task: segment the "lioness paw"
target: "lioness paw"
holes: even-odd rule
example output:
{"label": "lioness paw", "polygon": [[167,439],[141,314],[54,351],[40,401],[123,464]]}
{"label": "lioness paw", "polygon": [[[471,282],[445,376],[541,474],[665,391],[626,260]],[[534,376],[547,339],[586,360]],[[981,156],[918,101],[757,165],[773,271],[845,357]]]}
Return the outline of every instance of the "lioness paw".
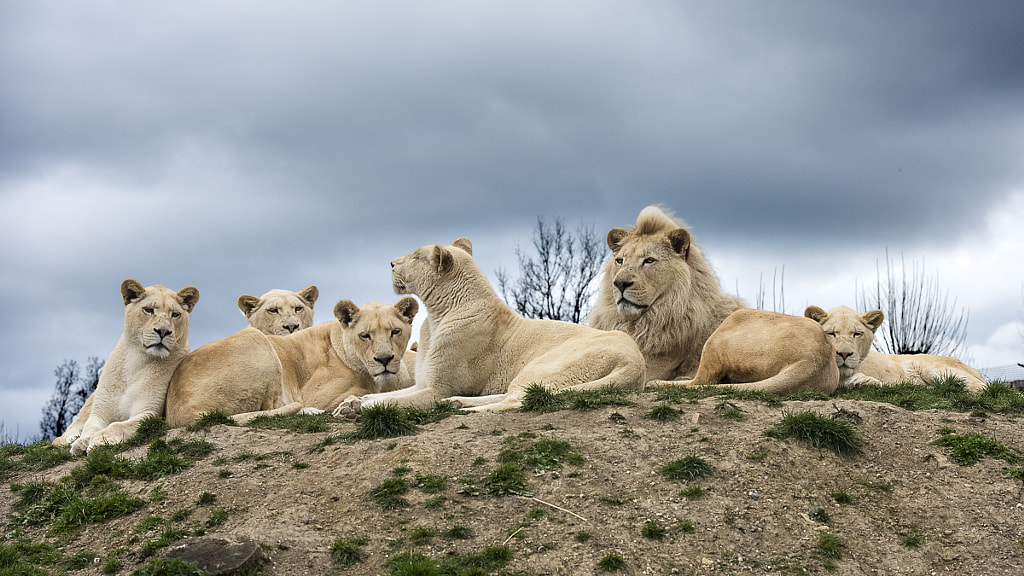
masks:
{"label": "lioness paw", "polygon": [[80,437],[71,444],[70,453],[75,456],[81,455],[87,453],[89,445],[89,439]]}
{"label": "lioness paw", "polygon": [[305,415],[316,415],[321,414],[325,412],[324,410],[313,407],[305,407],[298,413]]}
{"label": "lioness paw", "polygon": [[868,376],[858,372],[846,380],[843,384],[845,388],[857,388],[863,386],[880,386],[884,384],[881,381],[873,377]]}
{"label": "lioness paw", "polygon": [[362,400],[356,396],[350,396],[343,401],[339,405],[332,413],[333,417],[343,418],[349,420],[354,420],[358,418],[361,411]]}

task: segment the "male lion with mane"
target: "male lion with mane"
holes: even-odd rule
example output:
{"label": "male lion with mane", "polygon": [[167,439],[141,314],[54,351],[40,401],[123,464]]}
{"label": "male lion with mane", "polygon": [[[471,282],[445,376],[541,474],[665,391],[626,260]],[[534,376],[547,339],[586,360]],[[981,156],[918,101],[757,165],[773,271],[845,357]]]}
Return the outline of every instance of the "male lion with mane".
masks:
{"label": "male lion with mane", "polygon": [[834,360],[841,374],[841,386],[851,388],[867,385],[882,385],[903,382],[926,385],[941,377],[952,376],[963,380],[968,390],[975,393],[984,390],[987,384],[978,371],[953,357],[923,354],[890,355],[873,350],[872,345],[876,331],[885,320],[882,310],[872,310],[862,315],[845,306],[836,307],[826,311],[817,306],[808,306],[805,311],[805,316],[819,323],[834,352]]}
{"label": "male lion with mane", "polygon": [[666,385],[680,379],[692,378],[697,370],[705,342],[726,317],[742,306],[738,299],[723,293],[713,270],[683,223],[659,207],[649,206],[641,211],[633,229],[612,228],[607,235],[607,243],[613,255],[603,266],[597,302],[589,318],[590,326],[603,330],[620,330],[635,338],[646,360],[647,378],[659,381],[651,384]]}
{"label": "male lion with mane", "polygon": [[524,319],[499,298],[472,257],[472,244],[463,237],[449,246],[425,246],[391,262],[393,283],[397,293],[417,295],[426,307],[428,315],[421,329],[415,371],[415,385],[407,390],[349,398],[335,410],[334,414],[353,418],[361,409],[381,403],[391,403],[403,406],[427,407],[437,400],[448,399],[459,407],[474,411],[492,411],[518,408],[529,385],[539,384],[553,391],[593,389],[612,384],[630,388],[642,387],[644,380],[644,359],[634,341],[626,334],[616,331],[602,331],[562,321]]}
{"label": "male lion with mane", "polygon": [[818,390],[833,393],[839,384],[839,370],[832,359],[833,350],[820,327],[811,319],[761,310],[740,309],[727,317],[708,339],[704,347],[696,377],[692,380],[672,383],[690,386],[721,385],[737,389],[765,391],[780,394],[806,390]]}
{"label": "male lion with mane", "polygon": [[125,308],[124,329],[118,341],[105,362],[97,386],[65,432],[52,443],[58,446],[71,445],[71,452],[76,455],[90,451],[98,445],[118,443],[131,437],[145,417],[162,415],[169,382],[175,369],[189,351],[188,331],[190,314],[199,299],[199,290],[190,286],[176,292],[159,285],[144,287],[132,278],[122,281],[120,289]]}
{"label": "male lion with mane", "polygon": [[325,322],[287,336],[267,335],[251,327],[198,348],[185,358],[174,373],[167,393],[166,420],[171,427],[189,425],[206,412],[220,410],[243,424],[260,415],[313,414],[335,407],[350,395],[395,390],[414,384],[407,362],[416,355],[406,351],[413,319],[420,306],[413,297],[405,297],[394,305],[371,302],[359,307],[347,299],[339,301],[334,308],[336,321]]}
{"label": "male lion with mane", "polygon": [[279,289],[270,290],[260,297],[246,294],[238,298],[237,305],[249,321],[250,326],[259,330],[265,334],[286,335],[311,327],[313,323],[313,308],[318,296],[318,288],[314,285],[297,292]]}

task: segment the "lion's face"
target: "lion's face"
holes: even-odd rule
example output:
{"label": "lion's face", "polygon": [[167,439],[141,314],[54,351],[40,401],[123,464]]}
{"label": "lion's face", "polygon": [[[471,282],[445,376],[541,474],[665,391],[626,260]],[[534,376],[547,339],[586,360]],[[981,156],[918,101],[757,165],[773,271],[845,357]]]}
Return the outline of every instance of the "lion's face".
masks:
{"label": "lion's face", "polygon": [[612,259],[607,265],[602,281],[610,284],[619,313],[628,318],[638,316],[653,305],[661,295],[674,288],[678,288],[681,280],[687,284],[691,276],[687,262],[690,244],[690,235],[685,229],[679,228],[658,234],[638,234],[617,227],[609,232],[607,242],[613,253]]}
{"label": "lion's face", "polygon": [[845,306],[836,307],[827,312],[816,306],[810,306],[805,311],[805,316],[819,322],[835,352],[835,359],[842,377],[846,378],[859,371],[861,363],[870,351],[876,330],[884,321],[884,314],[879,310],[873,310],[862,315]]}
{"label": "lion's face", "polygon": [[371,302],[359,307],[347,299],[339,301],[334,308],[334,313],[342,327],[342,343],[345,351],[351,356],[356,357],[381,388],[397,380],[400,367],[411,333],[413,320],[419,305],[413,297],[405,297],[393,306],[376,302]]}
{"label": "lion's face", "polygon": [[162,359],[168,357],[175,352],[188,350],[188,330],[190,314],[199,298],[199,291],[193,287],[187,287],[175,292],[162,286],[143,287],[136,281],[129,279],[122,283],[121,290],[125,308],[124,333],[129,342],[137,343],[148,355]]}
{"label": "lion's face", "polygon": [[472,256],[472,245],[468,239],[460,238],[447,247],[438,245],[424,246],[409,254],[395,259],[391,261],[393,286],[397,294],[414,294],[423,297],[424,291],[434,287],[457,266],[457,257],[451,248],[456,248]]}
{"label": "lion's face", "polygon": [[264,333],[284,336],[310,327],[313,323],[313,307],[318,297],[318,290],[316,286],[310,286],[298,292],[276,289],[270,291],[260,297],[249,295],[243,295],[238,298],[238,306],[248,319],[250,325]]}

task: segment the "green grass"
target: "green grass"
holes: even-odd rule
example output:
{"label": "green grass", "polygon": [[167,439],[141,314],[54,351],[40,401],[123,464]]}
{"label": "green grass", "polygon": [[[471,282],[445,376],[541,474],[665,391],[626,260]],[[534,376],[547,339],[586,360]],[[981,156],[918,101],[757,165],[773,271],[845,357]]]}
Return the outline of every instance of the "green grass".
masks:
{"label": "green grass", "polygon": [[677,480],[686,482],[690,482],[699,478],[711,476],[714,472],[712,465],[698,455],[694,453],[681,458],[674,460],[662,465],[658,470],[661,475],[669,480]]}
{"label": "green grass", "polygon": [[208,576],[209,573],[198,568],[195,564],[172,558],[161,558],[157,559],[151,559],[141,568],[132,572],[130,576]]}
{"label": "green grass", "polygon": [[816,506],[810,510],[808,514],[809,518],[817,522],[825,524],[829,523],[831,520],[830,516],[826,509],[820,506]]}
{"label": "green grass", "polygon": [[408,484],[406,480],[397,477],[393,477],[376,486],[369,491],[369,495],[373,501],[377,503],[383,510],[394,510],[400,508],[409,506],[408,501],[404,497],[408,490]]}
{"label": "green grass", "polygon": [[417,552],[407,551],[385,560],[384,567],[388,576],[474,576],[488,574],[504,568],[511,562],[513,555],[507,546],[491,546],[481,551],[447,555],[439,560],[435,560]]}
{"label": "green grass", "polygon": [[510,495],[529,496],[533,495],[526,481],[523,468],[519,463],[511,462],[496,469],[482,480],[483,487],[486,494],[494,496],[505,496]]}
{"label": "green grass", "polygon": [[197,432],[218,425],[237,426],[236,422],[232,417],[221,410],[217,409],[210,412],[203,412],[197,420],[186,428],[189,432]]}
{"label": "green grass", "polygon": [[180,540],[188,535],[188,531],[174,528],[168,523],[157,539],[148,540],[144,543],[139,552],[140,557],[147,558],[155,555],[160,550]]}
{"label": "green grass", "polygon": [[698,499],[702,497],[707,493],[706,489],[698,485],[693,485],[681,491],[680,495],[690,500]]}
{"label": "green grass", "polygon": [[339,538],[335,540],[330,549],[330,555],[333,563],[340,566],[351,566],[365,560],[366,554],[363,548],[368,542],[368,538],[364,536],[359,537]]}
{"label": "green grass", "polygon": [[972,466],[984,458],[990,458],[1003,460],[1010,464],[1014,464],[1020,461],[1020,455],[1013,451],[1000,441],[990,438],[978,433],[971,432],[964,434],[955,434],[953,430],[946,428],[938,430],[941,436],[936,444],[950,449],[950,460],[962,466]]}
{"label": "green grass", "polygon": [[552,412],[566,409],[581,410],[590,410],[607,406],[635,406],[637,403],[627,398],[633,391],[614,385],[609,385],[593,390],[565,390],[553,393],[540,384],[531,384],[526,390],[520,410],[526,412]]}
{"label": "green grass", "polygon": [[472,530],[466,526],[460,525],[454,525],[441,533],[442,538],[450,540],[466,540],[472,538]]}
{"label": "green grass", "polygon": [[415,546],[420,546],[429,544],[432,539],[437,535],[436,529],[429,527],[421,527],[416,527],[411,530],[408,537],[410,545]]}
{"label": "green grass", "polygon": [[817,551],[823,557],[830,560],[837,560],[842,559],[846,544],[841,538],[828,532],[820,534],[817,546]]}
{"label": "green grass", "polygon": [[507,438],[501,442],[504,447],[499,453],[497,460],[501,463],[516,463],[526,469],[531,469],[538,472],[561,469],[565,463],[575,466],[581,466],[584,462],[583,457],[574,451],[570,443],[550,438],[542,438],[530,444],[529,440],[536,435],[522,435],[514,437]]}
{"label": "green grass", "polygon": [[917,530],[913,528],[899,535],[899,540],[901,545],[908,548],[918,548],[923,542],[923,535]]}
{"label": "green grass", "polygon": [[0,447],[0,481],[6,480],[17,471],[40,471],[48,469],[73,459],[67,447],[60,448],[53,446],[49,441],[41,441],[30,445],[11,444]]}
{"label": "green grass", "polygon": [[679,526],[680,530],[685,533],[690,533],[695,531],[695,527],[692,522],[688,521],[680,521]]}
{"label": "green grass", "polygon": [[415,487],[419,489],[426,494],[438,494],[447,490],[447,480],[443,476],[437,475],[417,475],[415,478]]}
{"label": "green grass", "polygon": [[824,417],[814,412],[806,411],[797,413],[785,412],[781,421],[773,427],[765,431],[765,435],[779,439],[793,438],[799,442],[820,449],[827,449],[844,458],[851,458],[860,454],[863,441],[855,426],[848,421]]}
{"label": "green grass", "polygon": [[741,408],[730,400],[723,400],[715,406],[715,410],[724,418],[740,421],[744,420],[746,416]]}
{"label": "green grass", "polygon": [[247,427],[269,429],[281,429],[301,433],[319,433],[329,431],[329,425],[330,413],[326,413],[313,415],[305,414],[276,415],[272,416],[265,415],[257,416],[247,423]]}
{"label": "green grass", "polygon": [[663,403],[647,412],[644,417],[648,419],[664,422],[669,422],[678,420],[683,411],[675,408],[666,403]]}
{"label": "green grass", "polygon": [[218,508],[211,511],[210,515],[206,523],[206,527],[214,527],[223,524],[229,516],[230,512],[227,508]]}
{"label": "green grass", "polygon": [[207,506],[213,504],[216,500],[216,494],[209,492],[203,492],[197,500],[196,504],[199,506]]}
{"label": "green grass", "polygon": [[665,537],[666,533],[665,529],[656,522],[654,521],[647,521],[641,529],[641,535],[646,538],[656,540],[661,540]]}
{"label": "green grass", "polygon": [[47,535],[62,535],[72,533],[89,524],[98,523],[127,515],[145,506],[145,501],[126,494],[116,485],[107,480],[90,486],[87,490],[67,482],[56,484],[45,482],[32,482],[20,487],[19,499],[13,506],[12,523],[28,527],[50,526]]}
{"label": "green grass", "polygon": [[348,440],[369,440],[412,435],[418,432],[418,427],[407,411],[396,405],[387,403],[371,406],[362,411],[355,431],[346,435]]}
{"label": "green grass", "polygon": [[853,498],[846,492],[841,490],[837,490],[830,493],[830,495],[836,503],[843,505],[848,505],[853,502]]}
{"label": "green grass", "polygon": [[626,567],[626,562],[621,556],[615,553],[609,553],[600,559],[597,565],[602,571],[609,572],[616,572],[624,570]]}

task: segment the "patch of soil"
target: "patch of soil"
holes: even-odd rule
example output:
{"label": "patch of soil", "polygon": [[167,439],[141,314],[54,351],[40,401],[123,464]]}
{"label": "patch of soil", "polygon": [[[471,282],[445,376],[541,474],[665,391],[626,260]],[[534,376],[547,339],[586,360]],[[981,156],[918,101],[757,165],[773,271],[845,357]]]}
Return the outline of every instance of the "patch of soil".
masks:
{"label": "patch of soil", "polygon": [[[730,401],[742,411],[740,420],[724,416],[715,397],[677,406],[685,410],[677,421],[661,422],[643,417],[659,403],[642,393],[636,406],[577,411],[456,415],[424,427],[414,436],[311,448],[329,435],[221,426],[195,433],[172,429],[167,437],[202,438],[214,444],[217,451],[179,474],[153,482],[125,482],[126,492],[147,499],[158,484],[168,497],[129,516],[85,528],[63,549],[66,556],[84,549],[101,552],[127,547],[122,575],[141,566],[140,540],[156,538],[159,531],[133,537],[134,528],[149,514],[167,519],[185,507],[194,512],[176,528],[204,524],[213,508],[229,508],[228,518],[205,533],[244,535],[262,543],[270,562],[262,572],[275,575],[386,574],[385,559],[410,550],[435,558],[507,544],[514,556],[506,571],[530,574],[595,574],[603,557],[615,553],[626,562],[621,574],[833,573],[842,574],[1024,574],[1024,483],[1006,475],[1007,463],[989,458],[966,468],[950,462],[946,449],[933,444],[943,426],[999,439],[1020,454],[1024,447],[1024,430],[1017,421],[998,415],[983,418],[936,410],[911,412],[886,404],[848,400],[786,402],[774,408],[755,401]],[[526,433],[569,442],[584,463],[526,475],[532,497],[460,494],[464,477],[480,481],[500,465],[498,457],[507,439]],[[863,455],[846,460],[790,440],[778,440],[763,435],[789,411],[808,410],[854,420],[865,442]],[[664,463],[692,454],[698,455],[714,467],[714,475],[688,484],[667,480],[657,471]],[[396,468],[406,468],[408,506],[386,512],[367,495],[371,489],[392,477]],[[335,539],[366,536],[365,560],[348,568],[333,564],[329,553]],[[415,476],[440,475],[448,480],[440,508],[423,506],[438,496],[413,487]],[[823,534],[835,535],[845,546],[839,559],[825,558],[817,548]],[[80,460],[40,473],[23,473],[10,482],[59,478]],[[471,538],[448,541],[440,533],[456,525],[469,527]],[[644,537],[642,529],[651,521],[666,531],[662,539]],[[416,528],[434,528],[437,534],[421,543],[410,538]],[[0,488],[0,509],[9,510],[17,494]],[[681,492],[694,484],[707,490],[700,498],[688,499]],[[217,495],[212,506],[195,504],[204,491]],[[330,435],[353,430],[352,423],[336,422]],[[258,460],[232,458],[246,452],[267,455]],[[845,493],[852,501],[841,505],[832,494]],[[100,574],[99,564],[74,574]],[[140,457],[145,447],[125,454]]]}

